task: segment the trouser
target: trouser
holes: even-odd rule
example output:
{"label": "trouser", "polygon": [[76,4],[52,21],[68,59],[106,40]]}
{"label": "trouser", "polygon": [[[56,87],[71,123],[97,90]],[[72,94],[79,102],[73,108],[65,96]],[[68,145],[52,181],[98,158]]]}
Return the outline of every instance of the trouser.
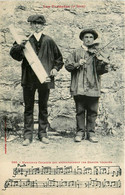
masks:
{"label": "trouser", "polygon": [[76,95],[78,96],[74,96],[75,103],[76,107],[76,115],[77,129],[77,133],[80,132],[86,132],[84,131],[91,132],[95,132],[95,122],[97,117],[98,105],[99,97],[92,97],[80,95]]}
{"label": "trouser", "polygon": [[38,119],[39,123],[38,134],[39,139],[40,139],[47,136],[46,131],[47,126],[48,122],[47,101],[48,103],[49,94],[50,90],[47,88],[47,84],[39,84],[38,86],[28,87],[23,87],[23,95],[25,107],[24,114],[24,139],[30,139],[32,142],[33,134],[33,129],[34,123],[33,116],[34,106],[34,102],[35,92],[37,88],[38,90],[38,96],[39,114]]}

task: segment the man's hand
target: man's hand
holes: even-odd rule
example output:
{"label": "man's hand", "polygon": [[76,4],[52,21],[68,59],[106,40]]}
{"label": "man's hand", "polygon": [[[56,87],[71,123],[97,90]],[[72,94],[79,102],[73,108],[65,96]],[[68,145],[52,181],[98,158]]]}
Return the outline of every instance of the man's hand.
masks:
{"label": "man's hand", "polygon": [[98,53],[99,52],[95,49],[91,49],[93,48],[89,49],[89,53],[97,55]]}
{"label": "man's hand", "polygon": [[51,81],[50,77],[46,77],[46,79],[45,83],[51,82]]}
{"label": "man's hand", "polygon": [[22,48],[23,50],[25,47],[25,43],[26,45],[27,40],[22,40],[21,44],[20,45]]}
{"label": "man's hand", "polygon": [[79,65],[82,66],[86,63],[86,60],[84,59],[80,59],[79,61]]}
{"label": "man's hand", "polygon": [[108,60],[106,60],[106,56],[105,58],[104,53],[100,52],[95,49],[90,49],[89,51],[92,55],[93,53],[95,57],[96,56],[98,60],[107,62],[108,64]]}
{"label": "man's hand", "polygon": [[57,74],[57,70],[56,69],[52,69],[50,73],[50,77],[51,76],[55,77]]}

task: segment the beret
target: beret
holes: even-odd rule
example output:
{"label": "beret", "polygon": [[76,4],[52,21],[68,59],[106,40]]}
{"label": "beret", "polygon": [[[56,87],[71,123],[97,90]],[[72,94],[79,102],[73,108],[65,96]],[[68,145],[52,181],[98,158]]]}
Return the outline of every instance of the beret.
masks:
{"label": "beret", "polygon": [[84,35],[87,33],[89,33],[93,34],[95,40],[96,38],[97,40],[98,35],[96,31],[92,29],[88,29],[81,31],[81,32],[79,36],[79,37],[82,41]]}
{"label": "beret", "polygon": [[28,17],[27,21],[29,22],[42,24],[46,23],[46,21],[43,15],[32,15]]}

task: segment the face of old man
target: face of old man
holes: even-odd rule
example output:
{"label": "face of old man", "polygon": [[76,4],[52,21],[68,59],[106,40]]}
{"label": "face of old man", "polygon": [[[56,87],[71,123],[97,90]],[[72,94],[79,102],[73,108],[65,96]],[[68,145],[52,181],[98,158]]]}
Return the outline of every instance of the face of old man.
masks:
{"label": "face of old man", "polygon": [[30,23],[32,31],[36,32],[37,33],[41,32],[42,30],[43,32],[44,26],[45,25],[38,23]]}
{"label": "face of old man", "polygon": [[83,39],[82,39],[85,46],[91,46],[92,45],[94,41],[94,37],[93,34],[89,33],[86,33],[83,37]]}

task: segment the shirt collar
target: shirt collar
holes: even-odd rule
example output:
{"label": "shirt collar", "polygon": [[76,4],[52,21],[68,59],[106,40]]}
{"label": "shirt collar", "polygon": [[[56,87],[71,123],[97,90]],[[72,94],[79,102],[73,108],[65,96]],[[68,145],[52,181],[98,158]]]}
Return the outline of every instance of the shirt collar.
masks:
{"label": "shirt collar", "polygon": [[86,47],[86,46],[82,44],[81,47],[86,51],[88,51],[88,47]]}
{"label": "shirt collar", "polygon": [[42,30],[41,32],[37,33],[36,32],[33,34],[37,40],[38,41],[39,41],[42,34],[43,34]]}

